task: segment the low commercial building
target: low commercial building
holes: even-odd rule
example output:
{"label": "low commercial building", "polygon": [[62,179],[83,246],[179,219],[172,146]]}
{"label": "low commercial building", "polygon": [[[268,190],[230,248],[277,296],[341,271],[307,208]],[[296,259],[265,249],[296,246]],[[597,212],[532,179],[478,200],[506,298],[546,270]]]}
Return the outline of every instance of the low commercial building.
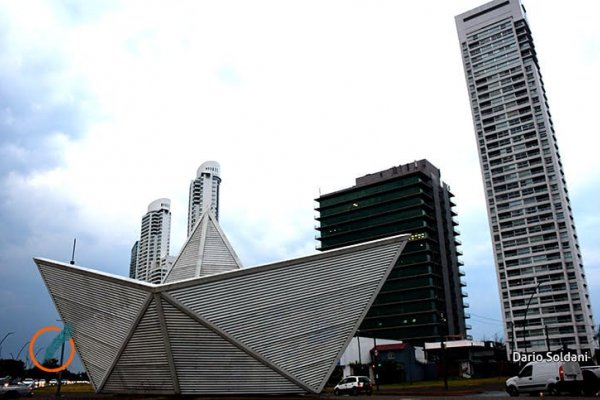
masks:
{"label": "low commercial building", "polygon": [[457,340],[459,341],[437,342],[424,343],[424,348],[425,354],[428,361],[437,365],[437,376],[443,376],[444,358],[446,359],[448,376],[463,377],[483,377],[502,376],[509,375],[514,372],[514,367],[510,365],[507,358],[505,345],[497,342],[487,341]]}

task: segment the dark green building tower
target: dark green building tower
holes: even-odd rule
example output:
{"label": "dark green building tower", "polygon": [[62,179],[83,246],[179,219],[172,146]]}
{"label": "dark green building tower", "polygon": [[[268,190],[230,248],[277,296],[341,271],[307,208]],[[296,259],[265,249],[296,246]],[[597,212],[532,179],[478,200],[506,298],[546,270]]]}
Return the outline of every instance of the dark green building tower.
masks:
{"label": "dark green building tower", "polygon": [[460,278],[465,274],[460,270],[458,233],[454,219],[452,195],[447,185],[440,180],[440,171],[425,159],[355,179],[357,184],[350,188],[323,195],[318,200],[318,213],[320,250],[326,250],[402,233],[411,233],[411,238],[393,270],[360,327],[360,336],[366,336],[401,340],[417,345],[427,341],[439,341],[441,336],[453,338],[467,338],[464,307],[469,306],[462,300],[467,294],[461,289],[466,285]]}

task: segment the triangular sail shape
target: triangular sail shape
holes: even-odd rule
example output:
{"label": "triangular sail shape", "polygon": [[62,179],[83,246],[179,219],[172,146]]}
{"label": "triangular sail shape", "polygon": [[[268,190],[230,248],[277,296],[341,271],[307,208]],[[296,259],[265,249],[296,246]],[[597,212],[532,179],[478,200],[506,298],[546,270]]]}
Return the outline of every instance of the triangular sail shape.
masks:
{"label": "triangular sail shape", "polygon": [[396,241],[386,245],[368,248],[360,252],[330,252],[288,264],[283,263],[278,267],[257,269],[250,275],[241,275],[200,285],[167,291],[173,298],[210,323],[228,334],[236,341],[278,368],[293,376],[315,392],[322,390],[331,368],[363,318],[397,259],[400,249]]}
{"label": "triangular sail shape", "polygon": [[49,260],[35,259],[43,279],[51,295],[64,323],[72,323],[72,335],[77,349],[90,376],[91,381],[96,388],[99,386],[126,339],[140,312],[150,295],[149,291],[144,291],[144,285],[128,280],[110,277]]}
{"label": "triangular sail shape", "polygon": [[236,254],[212,213],[209,211],[203,214],[186,242],[172,267],[164,278],[163,283],[172,283],[182,280],[212,275],[229,271],[241,268],[241,264]]}
{"label": "triangular sail shape", "polygon": [[305,390],[298,386],[227,341],[208,328],[202,325],[167,302],[163,300],[163,308],[168,329],[174,363],[178,374],[178,380],[182,393],[191,394],[244,394],[253,393],[257,394],[278,393],[301,393]]}
{"label": "triangular sail shape", "polygon": [[174,394],[175,391],[169,365],[164,336],[161,331],[161,322],[158,315],[156,302],[153,300],[144,314],[102,388],[103,393],[119,393],[124,390],[128,392],[151,392],[155,394]]}

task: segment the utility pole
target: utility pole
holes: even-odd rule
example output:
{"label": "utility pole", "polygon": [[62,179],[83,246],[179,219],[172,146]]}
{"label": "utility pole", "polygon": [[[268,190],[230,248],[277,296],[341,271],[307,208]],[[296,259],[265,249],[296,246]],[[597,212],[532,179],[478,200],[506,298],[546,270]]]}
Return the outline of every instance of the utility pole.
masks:
{"label": "utility pole", "polygon": [[374,348],[373,352],[374,358],[374,371],[375,377],[376,389],[379,393],[380,388],[379,385],[379,378],[378,374],[379,370],[378,361],[379,360],[378,353],[376,338],[376,337],[373,338],[374,342]]}
{"label": "utility pole", "polygon": [[446,324],[447,320],[444,313],[440,314],[442,323],[441,327],[441,346],[442,356],[443,368],[444,386],[444,390],[448,390],[448,372],[446,344],[444,340],[444,336],[446,333]]}

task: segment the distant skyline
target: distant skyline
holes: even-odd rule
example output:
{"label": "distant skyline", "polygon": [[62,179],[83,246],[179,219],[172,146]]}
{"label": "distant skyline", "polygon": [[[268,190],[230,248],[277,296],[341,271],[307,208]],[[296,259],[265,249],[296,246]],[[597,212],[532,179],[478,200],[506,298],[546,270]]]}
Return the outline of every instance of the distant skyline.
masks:
{"label": "distant skyline", "polygon": [[[57,314],[31,259],[36,255],[69,262],[73,238],[77,238],[76,264],[127,276],[131,246],[139,236],[139,219],[150,199],[171,198],[172,223],[171,254],[177,254],[186,237],[189,175],[205,160],[218,160],[227,177],[221,186],[220,224],[245,266],[315,253],[315,197],[353,184],[354,178],[426,157],[437,167],[455,195],[472,327],[474,339],[501,337],[500,309],[476,145],[453,17],[485,2],[472,0],[416,2],[378,1],[226,1],[212,3],[143,1],[108,2],[0,0],[0,287],[0,339],[7,331],[15,331],[2,345],[2,357],[10,357],[42,326],[56,324]],[[600,25],[600,3],[593,1],[525,0],[563,162],[596,321],[600,310],[600,215],[596,205],[600,192],[600,162],[596,119],[600,89]]]}

